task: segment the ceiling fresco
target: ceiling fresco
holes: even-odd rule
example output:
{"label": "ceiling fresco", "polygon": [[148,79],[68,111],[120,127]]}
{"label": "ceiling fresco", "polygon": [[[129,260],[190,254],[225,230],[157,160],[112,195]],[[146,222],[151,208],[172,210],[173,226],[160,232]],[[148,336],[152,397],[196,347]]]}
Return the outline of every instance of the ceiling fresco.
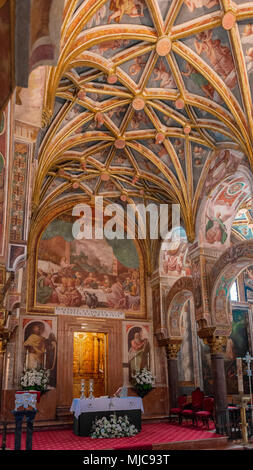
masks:
{"label": "ceiling fresco", "polygon": [[[133,202],[180,203],[184,226],[189,240],[193,242],[196,214],[206,183],[213,184],[208,170],[213,171],[213,163],[218,149],[233,149],[244,153],[249,167],[253,162],[252,72],[253,68],[253,2],[222,0],[83,0],[66,0],[62,28],[61,51],[57,67],[51,68],[48,74],[43,118],[45,124],[38,141],[38,169],[33,200],[38,214],[41,207],[71,196],[84,194],[88,197],[99,195],[124,202]],[[226,176],[234,170],[228,166]]]}
{"label": "ceiling fresco", "polygon": [[237,213],[232,226],[232,232],[236,237],[237,238],[241,240],[249,240],[253,239],[253,211],[251,207],[244,207],[246,208],[241,208]]}

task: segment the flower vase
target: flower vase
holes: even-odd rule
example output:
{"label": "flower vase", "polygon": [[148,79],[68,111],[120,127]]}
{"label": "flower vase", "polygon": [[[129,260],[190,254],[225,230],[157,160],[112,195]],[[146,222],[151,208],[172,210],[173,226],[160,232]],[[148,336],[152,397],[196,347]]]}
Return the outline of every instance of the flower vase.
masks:
{"label": "flower vase", "polygon": [[142,388],[136,387],[135,389],[138,395],[142,398],[149,393],[152,389],[152,388],[145,389],[141,387]]}

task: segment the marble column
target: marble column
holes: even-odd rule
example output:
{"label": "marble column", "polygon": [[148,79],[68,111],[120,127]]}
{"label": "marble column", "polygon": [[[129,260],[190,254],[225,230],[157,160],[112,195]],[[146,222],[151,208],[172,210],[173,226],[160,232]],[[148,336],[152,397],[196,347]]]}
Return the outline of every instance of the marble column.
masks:
{"label": "marble column", "polygon": [[214,391],[215,405],[216,427],[216,431],[224,433],[224,427],[226,427],[228,423],[227,418],[227,386],[225,373],[224,358],[224,349],[226,345],[227,340],[227,336],[212,336],[203,340],[210,347],[211,361],[213,380]]}
{"label": "marble column", "polygon": [[2,396],[2,392],[3,382],[4,362],[4,354],[1,350],[1,339],[0,342],[0,417],[1,415]]}
{"label": "marble column", "polygon": [[166,353],[168,365],[168,374],[169,396],[169,404],[170,408],[177,407],[178,403],[178,373],[177,356],[181,346],[181,340],[177,341],[168,340],[166,343]]}

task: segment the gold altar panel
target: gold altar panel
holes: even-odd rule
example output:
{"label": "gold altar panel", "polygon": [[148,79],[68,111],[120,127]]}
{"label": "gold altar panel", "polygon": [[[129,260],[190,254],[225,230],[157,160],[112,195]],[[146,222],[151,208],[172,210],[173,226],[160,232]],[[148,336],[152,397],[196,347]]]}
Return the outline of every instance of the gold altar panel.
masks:
{"label": "gold altar panel", "polygon": [[86,386],[85,394],[88,398],[89,392],[89,379],[93,379],[94,383],[94,389],[93,393],[95,397],[98,397],[106,394],[107,356],[107,336],[105,333],[85,332],[74,332],[73,351],[73,397],[75,398],[80,397],[81,381],[84,378]]}

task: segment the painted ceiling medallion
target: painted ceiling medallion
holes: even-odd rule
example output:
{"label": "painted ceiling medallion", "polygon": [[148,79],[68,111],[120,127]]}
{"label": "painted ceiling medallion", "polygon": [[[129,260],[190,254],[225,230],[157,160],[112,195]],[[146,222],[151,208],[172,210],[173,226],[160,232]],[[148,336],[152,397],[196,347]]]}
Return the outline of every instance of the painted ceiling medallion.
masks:
{"label": "painted ceiling medallion", "polygon": [[183,99],[181,98],[179,98],[175,101],[175,105],[177,109],[183,109],[185,105],[185,103]]}
{"label": "painted ceiling medallion", "polygon": [[86,96],[86,91],[84,90],[80,90],[77,95],[80,100],[84,100]]}
{"label": "painted ceiling medallion", "polygon": [[102,173],[101,176],[101,180],[104,181],[108,181],[110,179],[110,175],[107,173]]}
{"label": "painted ceiling medallion", "polygon": [[137,111],[139,111],[143,109],[144,109],[145,105],[145,100],[141,97],[136,96],[133,100],[132,104],[133,108]]}
{"label": "painted ceiling medallion", "polygon": [[159,132],[156,135],[155,139],[155,143],[159,145],[160,144],[165,140],[165,135],[163,133]]}
{"label": "painted ceiling medallion", "polygon": [[191,126],[187,124],[184,128],[184,132],[185,134],[189,134],[191,131]]}
{"label": "painted ceiling medallion", "polygon": [[117,149],[123,149],[125,147],[126,143],[124,139],[118,138],[120,139],[115,140],[115,143],[114,144]]}
{"label": "painted ceiling medallion", "polygon": [[116,74],[109,74],[107,78],[107,83],[110,84],[115,84],[118,80],[118,78]]}
{"label": "painted ceiling medallion", "polygon": [[229,12],[225,13],[222,19],[222,25],[225,30],[230,30],[235,25],[236,21],[236,16],[233,12],[227,11]]}
{"label": "painted ceiling medallion", "polygon": [[167,37],[161,37],[157,42],[156,47],[156,51],[159,56],[164,56],[168,55],[171,50],[171,40]]}

